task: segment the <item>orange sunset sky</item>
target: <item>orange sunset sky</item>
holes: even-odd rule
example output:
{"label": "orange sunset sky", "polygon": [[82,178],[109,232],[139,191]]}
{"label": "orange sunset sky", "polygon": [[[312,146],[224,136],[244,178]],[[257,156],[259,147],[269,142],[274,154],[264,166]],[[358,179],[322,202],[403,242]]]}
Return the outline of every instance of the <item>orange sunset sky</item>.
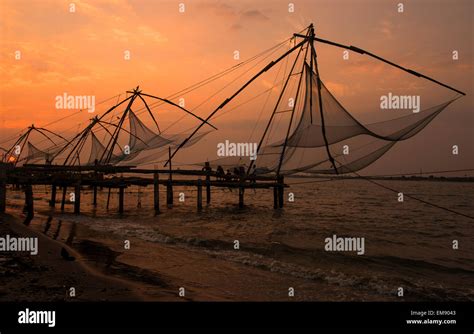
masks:
{"label": "orange sunset sky", "polygon": [[[97,102],[116,95],[139,85],[146,92],[165,97],[238,63],[233,57],[233,51],[239,50],[242,61],[282,41],[314,22],[317,36],[345,44],[358,46],[466,92],[467,96],[457,101],[409,143],[401,143],[370,171],[403,172],[472,168],[474,164],[473,139],[473,2],[468,0],[440,1],[341,0],[285,1],[141,0],[74,1],[48,0],[0,0],[0,147],[9,146],[7,140],[32,123],[41,127],[73,112],[55,109],[55,96],[67,93],[77,95],[95,95]],[[321,77],[331,91],[358,119],[368,122],[380,119],[379,97],[389,91],[420,93],[427,107],[453,97],[455,93],[387,66],[365,56],[351,54],[349,61],[341,59],[343,50],[317,44]],[[73,133],[91,117],[85,112],[52,125],[51,130]],[[255,113],[248,108],[219,119],[224,132],[227,124],[236,125],[255,122]],[[191,110],[226,82],[226,78],[212,87],[205,87],[186,100],[186,106]],[[231,93],[231,88],[226,94],[195,110],[200,116],[205,117]],[[269,85],[269,78],[261,78],[250,89],[257,93]],[[163,115],[162,122],[171,122],[176,115],[167,111]],[[454,158],[450,153],[453,144],[459,145],[461,154]],[[400,1],[405,5],[403,14],[396,10]],[[459,51],[459,60],[452,60],[453,49]],[[179,13],[179,3],[185,3],[185,13]],[[125,50],[130,51],[130,60],[123,59]],[[295,11],[290,13],[287,6],[293,2]],[[15,59],[15,51],[21,51],[21,59]],[[75,5],[75,13],[69,11],[71,2]],[[96,112],[105,111],[106,104]]]}

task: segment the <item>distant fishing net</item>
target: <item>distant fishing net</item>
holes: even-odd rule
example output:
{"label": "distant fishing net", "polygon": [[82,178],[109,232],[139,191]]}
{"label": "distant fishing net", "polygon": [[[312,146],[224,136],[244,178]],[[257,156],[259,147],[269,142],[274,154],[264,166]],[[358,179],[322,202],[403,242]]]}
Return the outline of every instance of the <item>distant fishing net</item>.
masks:
{"label": "distant fishing net", "polygon": [[50,163],[55,154],[59,151],[61,147],[58,147],[50,148],[46,150],[42,150],[33,145],[32,143],[28,141],[27,143],[27,147],[28,151],[26,156],[24,159],[24,163],[27,164],[39,164]]}
{"label": "distant fishing net", "polygon": [[[186,138],[190,134],[172,134],[166,135],[157,134],[146,126],[137,116],[134,112],[130,110],[128,115],[129,121],[129,152],[116,155],[110,160],[110,163],[121,165],[134,164],[140,164],[150,162],[150,158],[155,160],[167,154],[170,147],[173,149]],[[183,147],[188,147],[193,145],[199,141],[203,137],[211,131],[206,131],[195,136]]]}
{"label": "distant fishing net", "polygon": [[130,110],[129,113],[130,139],[129,143],[131,151],[138,151],[146,149],[151,149],[165,146],[171,143],[172,141],[161,136],[155,133],[151,130],[138,118],[134,112]]}
{"label": "distant fishing net", "polygon": [[[106,147],[100,142],[96,135],[92,132],[91,133],[91,139],[92,143],[89,158],[87,164],[88,165],[94,165],[98,163],[106,151]],[[111,161],[112,160],[113,161],[120,159],[120,157],[114,154],[113,153]]]}

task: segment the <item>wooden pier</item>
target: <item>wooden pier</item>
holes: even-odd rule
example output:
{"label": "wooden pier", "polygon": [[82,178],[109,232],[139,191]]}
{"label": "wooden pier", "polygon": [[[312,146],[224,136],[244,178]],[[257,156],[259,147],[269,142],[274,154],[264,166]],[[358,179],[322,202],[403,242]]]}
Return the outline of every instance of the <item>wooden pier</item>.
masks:
{"label": "wooden pier", "polygon": [[[33,213],[33,185],[43,185],[51,187],[50,207],[56,207],[58,187],[62,192],[60,210],[65,211],[65,205],[72,193],[74,197],[73,203],[75,215],[81,213],[81,192],[83,188],[92,189],[93,195],[92,204],[97,207],[97,189],[105,189],[109,192],[106,205],[109,208],[111,189],[118,189],[119,197],[118,213],[124,213],[125,189],[131,186],[147,187],[153,185],[153,204],[156,215],[160,213],[160,185],[166,186],[166,208],[173,208],[174,190],[178,187],[194,187],[197,192],[196,206],[198,211],[203,209],[203,187],[205,187],[206,205],[211,204],[211,194],[213,188],[225,188],[238,189],[238,208],[244,208],[244,197],[246,189],[273,189],[274,209],[282,208],[284,204],[284,188],[288,187],[284,182],[284,177],[268,176],[237,175],[227,176],[219,175],[213,171],[158,169],[138,169],[134,167],[110,166],[68,166],[46,165],[27,165],[20,167],[15,167],[10,164],[0,163],[0,213],[5,212],[8,185],[22,187],[25,194],[25,208],[28,213],[28,219],[31,220]],[[179,174],[180,178],[172,177]],[[68,197],[68,190],[72,191]]]}

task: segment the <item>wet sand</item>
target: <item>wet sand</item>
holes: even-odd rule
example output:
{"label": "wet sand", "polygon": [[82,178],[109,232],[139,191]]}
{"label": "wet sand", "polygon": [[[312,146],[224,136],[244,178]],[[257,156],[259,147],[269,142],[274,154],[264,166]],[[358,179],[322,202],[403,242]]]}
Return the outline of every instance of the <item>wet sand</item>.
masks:
{"label": "wet sand", "polygon": [[[131,251],[123,250],[123,241],[113,236],[89,230],[85,227],[79,227],[81,238],[72,242],[72,247],[63,242],[54,239],[23,224],[21,218],[3,214],[0,225],[0,235],[10,234],[25,237],[38,237],[39,250],[38,255],[33,256],[26,252],[20,253],[0,253],[1,269],[3,275],[0,293],[0,301],[226,301],[239,300],[244,301],[273,300],[277,301],[318,300],[333,300],[337,292],[322,282],[286,276],[239,263],[229,262],[210,253],[203,253],[198,250],[185,250],[172,244],[158,244],[146,242],[137,238],[129,238]],[[67,261],[60,256],[62,246],[74,257],[75,261]],[[71,285],[76,288],[76,297],[68,297],[68,289]],[[287,291],[291,287],[295,289],[295,297],[289,297]],[[185,288],[185,296],[179,296],[180,288]]]}
{"label": "wet sand", "polygon": [[[359,180],[319,186],[317,191],[328,195],[319,197],[317,205],[313,202],[314,187],[296,186],[293,190],[298,197],[298,203],[288,203],[284,210],[275,211],[267,206],[268,202],[252,192],[248,194],[250,205],[242,210],[235,205],[235,193],[225,192],[215,196],[215,203],[195,213],[195,194],[186,189],[187,200],[155,216],[150,193],[139,193],[132,189],[127,193],[126,214],[117,214],[117,207],[105,208],[106,191],[99,193],[99,205],[95,207],[85,200],[82,215],[73,215],[72,205],[67,204],[64,212],[48,207],[50,194],[39,186],[35,190],[35,216],[28,227],[23,225],[23,193],[11,191],[8,201],[8,212],[16,218],[9,216],[7,224],[0,224],[0,237],[17,228],[21,235],[37,234],[41,235],[39,256],[0,254],[0,269],[16,279],[2,284],[0,300],[71,300],[66,295],[66,287],[74,283],[78,291],[75,300],[224,301],[455,301],[474,300],[471,234],[472,223],[409,201],[401,209],[386,200],[386,193],[376,189],[360,187]],[[446,193],[433,199],[464,212],[472,210],[472,188],[462,183],[440,187],[434,183],[405,182],[404,190],[413,193],[433,194],[441,188]],[[334,235],[364,236],[367,242],[364,256],[345,253],[325,252],[324,238]],[[59,252],[65,246],[77,260],[71,263],[62,259]],[[459,240],[461,248],[454,251],[450,244],[453,239]],[[397,287],[405,287],[404,297],[397,296]],[[234,240],[239,240],[241,249],[234,249]],[[185,289],[185,296],[179,296],[180,287]],[[289,296],[289,287],[295,290],[294,296]],[[127,240],[131,243],[129,249],[123,246]],[[386,213],[384,218],[379,217],[380,210]]]}
{"label": "wet sand", "polygon": [[[0,215],[0,235],[6,235],[22,237],[38,237],[38,255],[32,255],[28,252],[0,252],[0,259],[1,282],[0,287],[0,301],[84,301],[88,300],[105,301],[120,301],[124,300],[137,301],[145,299],[138,286],[117,278],[108,277],[94,268],[85,263],[83,256],[73,249],[62,243],[54,240],[23,225],[20,220],[8,215]],[[76,257],[75,261],[65,260],[61,255],[61,250],[64,246],[70,255]],[[69,296],[69,287],[75,287],[76,297]]]}

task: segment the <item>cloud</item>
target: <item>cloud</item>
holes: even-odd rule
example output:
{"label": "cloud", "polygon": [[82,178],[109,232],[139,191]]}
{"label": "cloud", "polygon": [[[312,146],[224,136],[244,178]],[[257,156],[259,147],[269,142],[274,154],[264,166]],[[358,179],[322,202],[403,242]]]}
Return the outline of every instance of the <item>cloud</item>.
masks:
{"label": "cloud", "polygon": [[223,3],[219,2],[208,2],[206,3],[200,4],[200,8],[204,10],[208,10],[213,12],[216,15],[220,17],[233,18],[237,17],[237,12],[233,7],[228,4]]}
{"label": "cloud", "polygon": [[354,95],[354,91],[349,86],[345,84],[328,81],[329,82],[325,82],[325,84],[329,91],[335,95],[336,96],[340,97],[345,96],[349,96]]}
{"label": "cloud", "polygon": [[159,32],[155,30],[149,26],[141,25],[131,30],[126,30],[115,28],[111,29],[110,32],[111,33],[108,37],[118,41],[128,43],[133,42],[140,45],[144,45],[149,42],[158,43],[164,43],[169,40]]}
{"label": "cloud", "polygon": [[244,19],[254,20],[263,21],[269,20],[269,18],[263,14],[263,13],[258,10],[248,10],[241,13],[241,17]]}
{"label": "cloud", "polygon": [[381,22],[380,20],[379,26],[376,30],[386,39],[392,39],[394,35],[393,32],[394,28],[394,24],[391,22],[387,20],[382,20]]}
{"label": "cloud", "polygon": [[234,23],[230,28],[232,30],[239,30],[243,29],[243,26],[242,25],[238,23]]}
{"label": "cloud", "polygon": [[248,24],[254,22],[262,22],[270,19],[259,10],[252,9],[250,10],[238,10],[237,8],[225,3],[219,2],[208,2],[206,3],[200,4],[200,9],[208,11],[220,18],[225,18],[231,23],[230,30],[237,31],[241,30]]}
{"label": "cloud", "polygon": [[138,31],[144,38],[153,42],[160,43],[166,42],[169,40],[165,37],[159,32],[146,25],[142,25],[138,27]]}

